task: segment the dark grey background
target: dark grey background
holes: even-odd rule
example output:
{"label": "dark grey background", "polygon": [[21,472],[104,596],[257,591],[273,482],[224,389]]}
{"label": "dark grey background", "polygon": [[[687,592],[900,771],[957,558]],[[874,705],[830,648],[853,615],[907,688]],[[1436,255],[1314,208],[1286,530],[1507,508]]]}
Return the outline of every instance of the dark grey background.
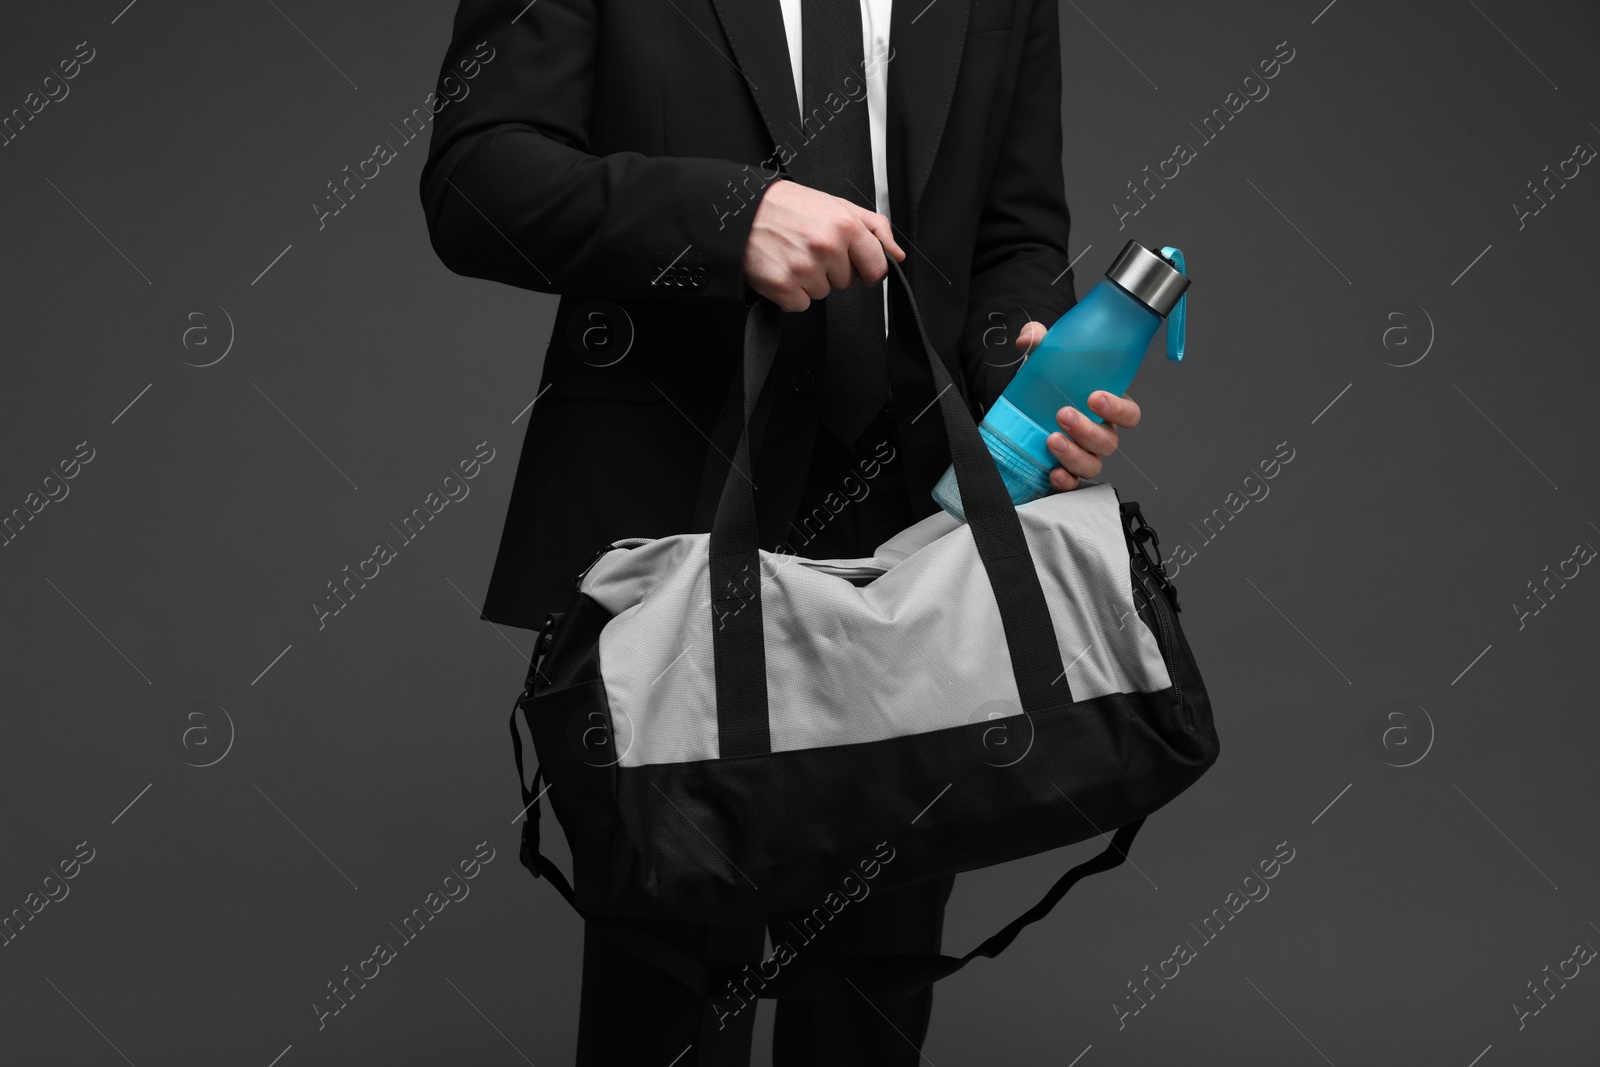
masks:
{"label": "dark grey background", "polygon": [[[311,204],[432,90],[454,10],[450,3],[99,0],[8,9],[0,19],[0,112],[9,112],[85,39],[97,55],[0,155],[4,232],[0,513],[8,513],[84,440],[95,457],[1,554],[5,731],[0,751],[0,913],[10,913],[84,840],[95,857],[0,955],[0,1060],[44,1064],[564,1063],[574,1052],[579,922],[515,861],[517,797],[505,726],[531,636],[477,620],[556,299],[453,276],[430,253],[415,189],[426,146],[415,141],[320,232]],[[1198,550],[1176,579],[1225,743],[1218,766],[1145,828],[1130,865],[1089,882],[999,961],[981,961],[940,987],[926,1057],[931,1064],[1594,1064],[1600,1056],[1600,972],[1589,966],[1520,1031],[1514,1003],[1583,941],[1600,946],[1595,646],[1600,577],[1588,566],[1520,629],[1513,604],[1582,542],[1598,546],[1593,301],[1600,174],[1589,166],[1520,230],[1512,203],[1581,141],[1600,146],[1595,5],[1474,0],[1200,3],[1063,0],[1066,167],[1082,293],[1127,238],[1184,248],[1194,280],[1190,357],[1176,366],[1153,354],[1133,389],[1147,416],[1105,472],[1164,535]],[[310,604],[484,440],[496,453],[470,490],[320,632]],[[497,853],[471,887],[320,1033],[311,1004],[483,840]],[[965,952],[1093,844],[961,877],[949,910],[946,949]],[[1284,40],[1296,57],[1123,231],[1110,205],[1146,164],[1154,165]],[[1285,840],[1296,857],[1142,1012],[1119,1023],[1113,1005],[1214,907]],[[197,299],[222,306],[237,337],[215,366],[186,366],[176,339]],[[1195,529],[1283,441],[1295,457],[1210,543]],[[1371,320],[1406,307],[1407,346],[1374,344]],[[212,313],[206,350],[219,353],[228,325]],[[1392,713],[1388,746],[1371,742],[1373,717]],[[771,1005],[763,1005],[756,1062],[766,1062]],[[649,477],[648,444],[618,479]]]}

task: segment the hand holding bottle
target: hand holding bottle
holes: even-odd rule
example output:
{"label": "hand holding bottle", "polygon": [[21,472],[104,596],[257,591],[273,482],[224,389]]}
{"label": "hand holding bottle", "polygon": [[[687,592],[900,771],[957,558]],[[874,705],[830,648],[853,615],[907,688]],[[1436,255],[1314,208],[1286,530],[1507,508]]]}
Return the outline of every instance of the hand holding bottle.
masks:
{"label": "hand holding bottle", "polygon": [[[1098,424],[1070,406],[1061,407],[1056,414],[1056,420],[1063,433],[1051,433],[1046,443],[1060,465],[1049,474],[1051,490],[1055,492],[1071,491],[1079,487],[1080,479],[1097,477],[1103,466],[1103,459],[1113,454],[1119,445],[1118,427],[1132,428],[1138,425],[1142,412],[1137,402],[1125,396],[1119,397],[1098,389],[1088,397],[1089,406],[1105,421]],[[1023,327],[1016,342],[1017,348],[1027,355],[1041,342],[1048,329],[1041,323],[1032,320]]]}
{"label": "hand holding bottle", "polygon": [[[1188,280],[1181,250],[1165,245],[1159,255],[1130,240],[1095,286],[1047,331],[1038,323],[1028,323],[1017,341],[1028,357],[983,416],[978,428],[1013,503],[1019,505],[1080,486],[1082,478],[1100,474],[1103,457],[1117,450],[1119,428],[1138,424],[1139,406],[1121,394],[1133,379],[1157,328],[1170,317],[1166,350],[1170,362],[1184,358]],[[955,471],[952,465],[934,486],[933,497],[949,515],[965,520]]]}

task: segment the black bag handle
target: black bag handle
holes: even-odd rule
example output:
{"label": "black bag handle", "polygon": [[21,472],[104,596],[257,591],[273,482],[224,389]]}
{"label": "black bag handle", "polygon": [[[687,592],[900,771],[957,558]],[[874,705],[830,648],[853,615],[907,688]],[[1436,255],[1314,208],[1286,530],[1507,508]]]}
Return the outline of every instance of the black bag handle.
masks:
{"label": "black bag handle", "polygon": [[[803,956],[783,966],[776,978],[764,981],[759,997],[839,1003],[854,1002],[860,998],[892,1000],[907,996],[951,975],[978,957],[997,958],[1025,928],[1046,917],[1073,886],[1085,877],[1120,866],[1144,821],[1143,817],[1118,829],[1104,851],[1064,872],[1038,902],[960,958],[936,953],[884,954],[814,958]],[[519,860],[537,878],[546,877],[584,922],[704,998],[713,998],[732,986],[730,980],[743,977],[739,968],[713,970],[681,950],[618,919],[586,915],[578,906],[571,885],[559,868],[539,851],[542,771],[536,767],[531,787],[525,780],[523,748],[515,717],[520,710],[526,718],[532,679],[530,671],[530,688],[518,699],[509,722],[514,755],[525,808]]]}
{"label": "black bag handle", "polygon": [[[710,531],[709,568],[720,756],[725,758],[770,753],[758,535],[750,461],[750,424],[756,401],[775,361],[781,327],[778,306],[761,297],[748,312],[744,337],[745,353],[734,405],[742,414],[739,436]],[[903,304],[927,358],[966,516],[998,607],[1023,711],[1035,713],[1073,701],[1044,594],[1013,502],[952,377],[929,340],[911,288],[898,262],[888,257],[892,309]]]}

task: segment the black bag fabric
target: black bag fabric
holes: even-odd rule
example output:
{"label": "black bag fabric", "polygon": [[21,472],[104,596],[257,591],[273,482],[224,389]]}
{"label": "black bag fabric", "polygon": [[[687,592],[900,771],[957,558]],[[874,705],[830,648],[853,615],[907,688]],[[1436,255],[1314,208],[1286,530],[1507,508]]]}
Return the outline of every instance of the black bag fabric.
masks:
{"label": "black bag fabric", "polygon": [[[991,458],[926,333],[899,264],[889,261],[896,320],[915,330],[930,367],[971,533],[999,613],[1022,715],[864,743],[774,752],[769,734],[761,585],[735,578],[761,572],[751,485],[738,471],[750,469],[749,418],[776,351],[780,312],[760,299],[748,315],[742,388],[734,390],[745,421],[711,529],[705,611],[712,614],[718,759],[620,767],[599,644],[612,613],[579,589],[567,611],[548,618],[510,726],[526,809],[520,860],[538,878],[547,878],[587,921],[704,996],[717,996],[734,975],[713,971],[626,923],[626,917],[720,923],[824,905],[845,876],[872,877],[880,889],[1001,863],[1098,837],[1109,841],[1104,851],[1064,873],[1039,902],[964,956],[913,955],[796,959],[762,971],[759,996],[831,1001],[908,995],[978,958],[996,956],[1084,876],[1120,865],[1144,819],[1182,792],[1215,762],[1219,749],[1207,691],[1178,621],[1178,595],[1159,564],[1159,541],[1135,502],[1118,502],[1138,620],[1154,638],[1171,684],[1158,692],[1112,693],[1074,701],[1027,537]],[[546,790],[574,856],[572,882],[538,850],[540,806]],[[997,728],[1026,736],[1030,757],[999,765],[975,759]],[[540,761],[530,785],[524,773],[517,715],[522,715]],[[939,794],[931,815],[907,817]]]}

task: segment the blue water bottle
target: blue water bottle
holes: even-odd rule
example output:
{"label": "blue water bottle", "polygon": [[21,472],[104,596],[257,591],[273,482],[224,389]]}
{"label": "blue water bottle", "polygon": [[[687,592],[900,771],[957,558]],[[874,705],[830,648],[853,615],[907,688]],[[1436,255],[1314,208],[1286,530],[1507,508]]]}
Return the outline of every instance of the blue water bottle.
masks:
{"label": "blue water bottle", "polygon": [[[1092,290],[1051,327],[1042,342],[1027,358],[978,427],[1016,505],[1049,495],[1049,472],[1059,464],[1046,445],[1047,436],[1058,430],[1056,411],[1069,404],[1097,423],[1105,421],[1088,406],[1088,396],[1099,389],[1120,396],[1132,381],[1163,317],[1169,318],[1166,349],[1169,361],[1183,358],[1186,326],[1186,290],[1189,285],[1181,250],[1166,245],[1159,255],[1130,240]],[[965,522],[953,465],[937,482],[932,495],[946,512]]]}

